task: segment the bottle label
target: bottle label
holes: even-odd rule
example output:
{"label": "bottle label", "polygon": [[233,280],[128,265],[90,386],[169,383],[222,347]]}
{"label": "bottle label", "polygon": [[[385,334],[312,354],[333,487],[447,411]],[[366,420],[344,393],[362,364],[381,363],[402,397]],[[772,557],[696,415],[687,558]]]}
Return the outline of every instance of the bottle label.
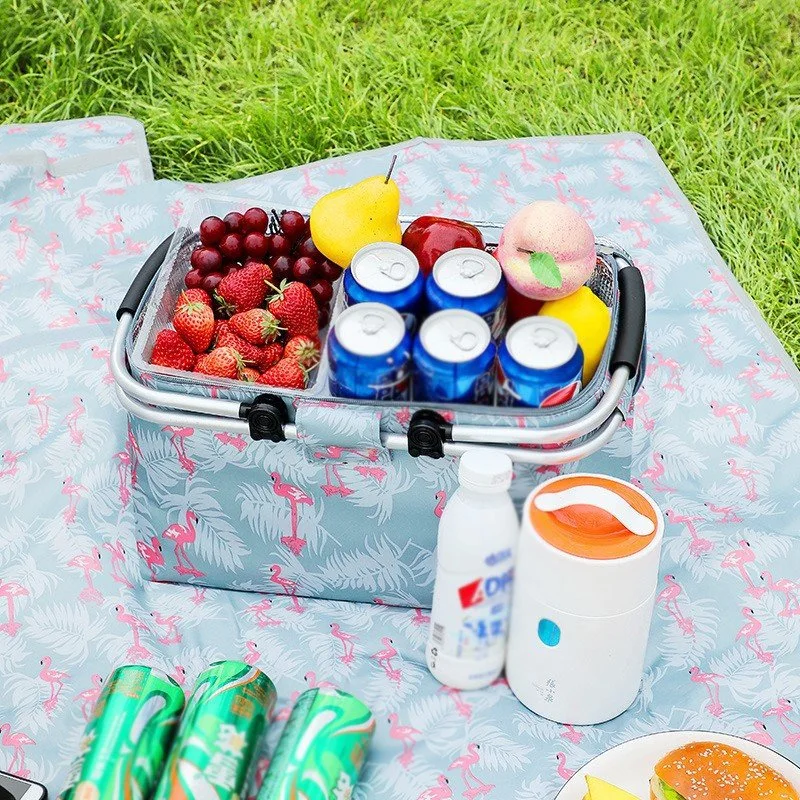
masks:
{"label": "bottle label", "polygon": [[472,660],[478,660],[492,656],[505,645],[513,575],[513,567],[502,572],[464,582],[462,576],[439,576],[443,584],[437,589],[431,631],[431,640],[440,654]]}

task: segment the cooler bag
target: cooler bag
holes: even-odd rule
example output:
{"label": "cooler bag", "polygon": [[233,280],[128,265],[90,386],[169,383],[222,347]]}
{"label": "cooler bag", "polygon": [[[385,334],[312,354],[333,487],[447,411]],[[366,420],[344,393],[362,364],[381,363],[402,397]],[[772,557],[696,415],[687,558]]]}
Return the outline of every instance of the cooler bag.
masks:
{"label": "cooler bag", "polygon": [[[428,608],[431,604],[438,519],[457,482],[456,458],[468,448],[501,449],[516,463],[512,495],[518,503],[545,477],[571,471],[597,471],[629,480],[633,445],[632,401],[644,374],[645,296],[641,275],[626,252],[608,240],[597,240],[597,264],[588,286],[611,309],[611,330],[599,368],[586,386],[568,403],[545,409],[352,401],[328,394],[325,352],[307,390],[291,391],[175,371],[147,363],[156,333],[169,323],[202,217],[229,212],[237,203],[230,198],[204,198],[182,218],[180,227],[151,254],[132,283],[118,311],[110,362],[120,401],[129,414],[129,433],[118,469],[130,471],[137,528],[137,547],[144,576],[154,580],[290,595]],[[475,222],[488,242],[496,242],[503,223]],[[333,320],[343,304],[338,287]]]}

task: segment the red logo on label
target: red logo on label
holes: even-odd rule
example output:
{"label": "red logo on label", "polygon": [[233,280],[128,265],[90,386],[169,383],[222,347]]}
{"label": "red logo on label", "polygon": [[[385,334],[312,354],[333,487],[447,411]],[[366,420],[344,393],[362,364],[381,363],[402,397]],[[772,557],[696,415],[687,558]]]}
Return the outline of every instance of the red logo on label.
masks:
{"label": "red logo on label", "polygon": [[478,579],[459,588],[458,591],[462,608],[468,608],[472,606],[480,604],[484,601],[484,594],[481,588],[482,580]]}
{"label": "red logo on label", "polygon": [[576,381],[562,388],[556,390],[543,399],[541,403],[541,408],[556,406],[566,402],[570,400],[577,395],[581,387],[581,381]]}

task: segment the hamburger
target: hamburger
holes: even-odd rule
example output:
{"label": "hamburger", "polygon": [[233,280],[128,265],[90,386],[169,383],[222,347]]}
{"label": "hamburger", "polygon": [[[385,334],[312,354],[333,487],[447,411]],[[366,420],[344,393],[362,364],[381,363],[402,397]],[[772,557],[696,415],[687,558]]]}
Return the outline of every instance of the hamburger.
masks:
{"label": "hamburger", "polygon": [[719,743],[705,742],[696,742],[684,746],[669,753],[656,764],[650,783],[650,800],[800,800],[797,792],[787,780],[775,770],[733,747]]}

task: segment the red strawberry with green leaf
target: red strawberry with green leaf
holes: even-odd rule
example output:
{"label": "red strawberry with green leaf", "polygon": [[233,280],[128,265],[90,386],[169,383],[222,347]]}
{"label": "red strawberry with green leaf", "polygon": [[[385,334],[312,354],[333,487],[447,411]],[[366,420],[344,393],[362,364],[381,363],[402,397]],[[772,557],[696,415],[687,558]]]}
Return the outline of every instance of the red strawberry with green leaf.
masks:
{"label": "red strawberry with green leaf", "polygon": [[210,295],[203,289],[199,288],[193,288],[182,291],[176,302],[175,311],[191,302],[200,302],[211,307],[212,303]]}
{"label": "red strawberry with green leaf", "polygon": [[151,364],[182,370],[191,371],[195,364],[195,355],[192,349],[183,339],[178,332],[170,329],[163,329],[157,334],[150,360]]}
{"label": "red strawberry with green leaf", "polygon": [[176,309],[172,322],[175,329],[196,353],[203,353],[208,349],[214,333],[215,323],[213,311],[208,305],[197,301],[192,301]]}
{"label": "red strawberry with green leaf", "polygon": [[195,372],[218,377],[235,379],[239,377],[240,370],[244,368],[242,360],[238,353],[230,347],[219,347],[206,354],[199,357],[195,366]]}
{"label": "red strawberry with green leaf", "polygon": [[261,349],[244,340],[230,329],[230,327],[226,327],[215,337],[215,347],[230,347],[238,352],[244,361],[249,365],[257,365],[261,357]]}
{"label": "red strawberry with green leaf", "polygon": [[258,369],[248,367],[244,367],[240,372],[239,377],[240,380],[251,383],[256,382],[260,376]]}
{"label": "red strawberry with green leaf", "polygon": [[253,345],[262,345],[273,342],[278,336],[281,330],[278,319],[269,311],[259,308],[255,308],[247,311],[234,314],[229,321],[230,330]]}
{"label": "red strawberry with green leaf", "polygon": [[306,369],[311,369],[319,363],[320,353],[320,344],[318,338],[305,335],[299,335],[291,338],[286,344],[284,350],[284,357],[294,358],[300,365]]}
{"label": "red strawberry with green leaf", "polygon": [[256,364],[259,370],[263,372],[277,364],[283,356],[284,348],[280,342],[275,342],[260,348],[260,356]]}
{"label": "red strawberry with green leaf", "polygon": [[288,283],[284,280],[268,304],[269,311],[275,315],[287,331],[290,338],[298,335],[317,336],[318,332],[318,311],[316,303],[310,289],[304,284],[296,281]]}
{"label": "red strawberry with green leaf", "polygon": [[259,307],[264,301],[267,293],[267,281],[272,279],[272,271],[266,264],[254,263],[249,266],[232,272],[223,278],[217,287],[215,297],[220,306],[221,311],[230,316],[231,315]]}
{"label": "red strawberry with green leaf", "polygon": [[276,365],[265,371],[259,377],[256,382],[260,384],[264,384],[275,387],[297,389],[304,389],[306,385],[306,371],[299,365],[295,359],[289,358],[282,358]]}

